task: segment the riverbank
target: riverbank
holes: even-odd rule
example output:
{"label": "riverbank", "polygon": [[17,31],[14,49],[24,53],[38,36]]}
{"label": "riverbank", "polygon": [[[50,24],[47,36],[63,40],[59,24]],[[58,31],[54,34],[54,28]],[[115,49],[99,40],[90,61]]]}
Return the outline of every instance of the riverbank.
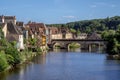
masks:
{"label": "riverbank", "polygon": [[116,54],[117,55],[107,55],[107,59],[112,60],[120,60],[120,55]]}
{"label": "riverbank", "polygon": [[[13,69],[14,70],[7,71],[0,75],[0,80],[72,80],[70,79],[75,80],[118,80],[120,76],[119,77],[120,70],[119,72],[120,66],[120,61],[110,60],[106,60],[106,54],[102,53],[97,53],[79,52],[66,52],[68,51],[55,52],[51,51],[44,55],[40,56],[39,55],[34,57],[32,60],[32,62],[25,63],[21,65],[18,65],[17,68]],[[112,75],[114,76],[111,76]]]}
{"label": "riverbank", "polygon": [[[4,64],[4,65],[2,65],[0,67],[1,70],[0,70],[0,74],[1,72],[8,71],[8,70],[11,70],[14,69],[16,66],[20,65],[26,62],[27,62],[32,59],[33,56],[34,58],[35,54],[31,54],[31,52],[29,52],[29,54],[24,52],[20,52],[20,55],[21,57],[20,56],[21,60],[20,63],[17,64],[14,64],[14,65],[9,64],[8,60],[4,57],[4,59],[6,59],[6,62],[5,61],[1,63]],[[5,63],[6,63],[6,66],[5,66]],[[2,69],[1,67],[3,67]],[[5,66],[5,67],[4,66]]]}
{"label": "riverbank", "polygon": [[35,56],[40,55],[44,53],[46,53],[47,50],[44,49],[44,50],[40,48],[40,49],[36,51],[38,52],[34,52],[26,50],[20,52],[15,50],[11,51],[9,54],[4,51],[0,51],[0,73],[14,68],[16,66],[27,62],[31,61],[31,59]]}

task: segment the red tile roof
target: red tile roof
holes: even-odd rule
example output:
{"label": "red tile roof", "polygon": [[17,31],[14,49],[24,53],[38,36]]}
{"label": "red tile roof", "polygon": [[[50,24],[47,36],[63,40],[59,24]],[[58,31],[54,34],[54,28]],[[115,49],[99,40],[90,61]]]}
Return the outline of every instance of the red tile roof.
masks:
{"label": "red tile roof", "polygon": [[37,23],[34,22],[26,24],[29,26],[29,33],[32,34],[30,33],[34,34],[36,33],[39,34],[45,34],[46,30],[46,28],[44,24],[42,23]]}
{"label": "red tile roof", "polygon": [[59,32],[58,28],[56,27],[50,27],[50,29],[52,32],[52,34],[58,34]]}

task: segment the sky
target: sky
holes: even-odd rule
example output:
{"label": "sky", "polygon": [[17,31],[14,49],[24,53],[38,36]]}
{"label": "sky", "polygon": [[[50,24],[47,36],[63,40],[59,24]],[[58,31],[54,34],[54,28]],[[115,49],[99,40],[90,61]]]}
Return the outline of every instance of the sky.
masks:
{"label": "sky", "polygon": [[120,16],[120,0],[0,0],[0,15],[12,16],[16,16],[17,20],[20,21],[24,21],[26,24],[29,21],[37,22],[41,22],[47,24],[52,24],[65,23],[77,21],[84,20],[96,19],[110,17],[116,16]]}

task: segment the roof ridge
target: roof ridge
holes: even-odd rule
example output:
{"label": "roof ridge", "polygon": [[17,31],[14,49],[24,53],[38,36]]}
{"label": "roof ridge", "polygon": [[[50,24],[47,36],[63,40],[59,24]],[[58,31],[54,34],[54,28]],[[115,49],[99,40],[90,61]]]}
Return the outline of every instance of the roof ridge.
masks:
{"label": "roof ridge", "polygon": [[[19,30],[18,30],[16,25],[12,23],[8,23],[8,31],[11,33],[20,34]],[[11,31],[11,29],[12,29],[12,30]]]}

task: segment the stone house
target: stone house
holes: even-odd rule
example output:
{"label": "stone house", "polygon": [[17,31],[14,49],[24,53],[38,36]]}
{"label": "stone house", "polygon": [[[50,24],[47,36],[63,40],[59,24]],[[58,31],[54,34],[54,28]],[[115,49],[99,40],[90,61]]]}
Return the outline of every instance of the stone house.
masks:
{"label": "stone house", "polygon": [[23,36],[22,30],[21,32],[18,27],[12,23],[7,23],[7,34],[6,38],[9,42],[16,41],[17,42],[16,46],[18,50],[20,50],[24,49]]}
{"label": "stone house", "polygon": [[87,39],[92,40],[90,39],[95,40],[101,40],[102,39],[100,35],[95,32],[94,32],[90,34],[89,34],[87,38]]}
{"label": "stone house", "polygon": [[26,25],[28,28],[28,34],[29,38],[37,38],[38,40],[38,42],[37,43],[41,46],[45,45],[44,46],[46,45],[46,25],[43,23],[29,22],[31,23],[26,24]]}
{"label": "stone house", "polygon": [[14,16],[6,16],[2,15],[1,17],[0,15],[0,22],[3,23],[7,23],[12,22],[10,23],[16,24],[16,17]]}
{"label": "stone house", "polygon": [[6,39],[10,42],[12,41],[16,41],[16,46],[18,50],[24,49],[23,38],[22,30],[20,30],[18,26],[16,24],[16,17],[14,16],[2,16],[4,15],[0,16],[0,24],[2,24],[3,30],[4,35]]}
{"label": "stone house", "polygon": [[73,35],[67,27],[61,26],[59,29],[60,32],[58,32],[62,34],[62,39],[73,39]]}
{"label": "stone house", "polygon": [[73,34],[71,33],[66,33],[66,39],[73,39]]}
{"label": "stone house", "polygon": [[51,39],[62,39],[62,35],[57,27],[53,27],[49,28],[51,29]]}
{"label": "stone house", "polygon": [[85,33],[79,33],[81,34],[77,35],[77,39],[86,39],[87,38],[87,34]]}
{"label": "stone house", "polygon": [[1,27],[4,34],[5,39],[7,35],[7,24],[5,23],[0,23],[0,27]]}
{"label": "stone house", "polygon": [[49,28],[51,29],[51,38],[54,39],[72,39],[73,38],[73,34],[71,33],[70,32],[68,28],[64,27],[58,27],[60,28],[54,27]]}
{"label": "stone house", "polygon": [[48,25],[46,28],[46,40],[47,44],[50,44],[51,40],[51,36],[52,38],[51,33],[52,33],[50,27]]}

